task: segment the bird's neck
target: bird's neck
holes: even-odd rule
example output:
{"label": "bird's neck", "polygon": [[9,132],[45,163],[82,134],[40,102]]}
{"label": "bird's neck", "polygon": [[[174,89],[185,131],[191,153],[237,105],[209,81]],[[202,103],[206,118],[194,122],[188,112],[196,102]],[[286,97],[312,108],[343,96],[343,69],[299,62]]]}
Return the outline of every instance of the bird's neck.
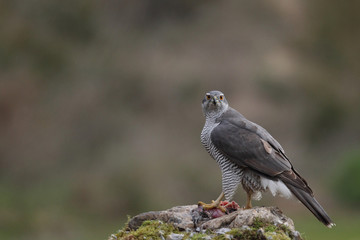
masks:
{"label": "bird's neck", "polygon": [[215,123],[216,119],[220,117],[223,113],[225,111],[208,111],[210,112],[206,112],[205,116],[206,122],[208,122]]}
{"label": "bird's neck", "polygon": [[204,143],[203,141],[208,141],[208,140],[210,136],[210,132],[211,134],[212,129],[218,125],[218,123],[216,123],[216,119],[219,117],[216,115],[207,114],[205,117],[206,117],[204,126],[201,134],[202,140],[203,144]]}

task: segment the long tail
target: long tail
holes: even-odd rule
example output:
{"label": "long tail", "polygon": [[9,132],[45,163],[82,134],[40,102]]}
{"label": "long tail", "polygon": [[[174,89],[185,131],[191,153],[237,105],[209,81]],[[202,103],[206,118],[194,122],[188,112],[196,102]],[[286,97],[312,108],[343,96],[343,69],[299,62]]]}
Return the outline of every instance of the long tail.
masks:
{"label": "long tail", "polygon": [[286,184],[286,185],[293,194],[313,213],[316,218],[328,227],[330,228],[334,226],[336,226],[335,225],[323,208],[312,195],[290,184]]}

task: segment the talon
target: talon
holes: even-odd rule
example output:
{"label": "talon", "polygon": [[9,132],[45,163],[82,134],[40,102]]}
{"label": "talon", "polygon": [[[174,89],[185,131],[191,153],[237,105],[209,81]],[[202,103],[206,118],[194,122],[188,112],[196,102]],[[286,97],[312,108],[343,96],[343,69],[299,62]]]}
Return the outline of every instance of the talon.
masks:
{"label": "talon", "polygon": [[198,206],[202,206],[207,205],[207,204],[201,201],[199,201],[198,204]]}
{"label": "talon", "polygon": [[227,212],[227,209],[224,207],[219,205],[221,204],[214,201],[211,202],[213,203],[207,204],[203,202],[199,201],[198,204],[198,206],[202,206],[205,210],[213,209],[215,208],[219,209],[223,212],[225,212],[223,213]]}
{"label": "talon", "polygon": [[201,201],[199,201],[198,204],[198,206],[202,206],[204,209],[208,209],[217,208],[218,206],[216,203],[215,205],[213,200],[212,203],[207,204]]}
{"label": "talon", "polygon": [[200,201],[198,202],[198,206],[202,206],[203,208],[207,210],[215,208],[221,209],[220,210],[225,213],[228,210],[222,206],[220,206],[220,202],[224,196],[224,195],[222,192],[216,201],[212,200],[212,203],[208,204],[205,203]]}
{"label": "talon", "polygon": [[218,210],[219,208],[222,212],[226,213],[227,212],[227,208],[222,206],[218,206]]}

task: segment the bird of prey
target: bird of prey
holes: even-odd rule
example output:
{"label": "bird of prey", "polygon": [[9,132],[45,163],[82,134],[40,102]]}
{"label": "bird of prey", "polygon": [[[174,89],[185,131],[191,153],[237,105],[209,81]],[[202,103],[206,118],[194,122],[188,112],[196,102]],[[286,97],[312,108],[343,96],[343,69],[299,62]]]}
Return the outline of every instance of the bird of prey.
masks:
{"label": "bird of prey", "polygon": [[204,127],[201,133],[201,141],[208,152],[216,161],[220,167],[222,172],[222,192],[216,201],[214,201],[210,204],[199,202],[205,209],[210,209],[215,207],[219,207],[220,202],[224,197],[228,202],[232,199],[239,184],[241,184],[247,195],[246,209],[252,208],[251,199],[260,200],[262,192],[270,191],[274,197],[276,194],[288,198],[294,196],[306,206],[315,216],[320,221],[330,228],[335,225],[323,208],[314,197],[313,192],[304,178],[295,170],[280,144],[262,127],[248,120],[236,110],[230,107],[223,93],[219,91],[209,91],[205,96],[202,102],[202,108],[206,119]]}

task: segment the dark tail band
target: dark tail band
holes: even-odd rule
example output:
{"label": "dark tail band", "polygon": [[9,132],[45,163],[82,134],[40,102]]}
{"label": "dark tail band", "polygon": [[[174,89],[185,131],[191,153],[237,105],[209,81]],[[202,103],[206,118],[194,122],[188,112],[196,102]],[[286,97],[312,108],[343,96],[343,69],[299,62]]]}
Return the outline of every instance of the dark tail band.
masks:
{"label": "dark tail band", "polygon": [[328,227],[330,228],[334,226],[336,226],[335,225],[323,208],[317,201],[315,198],[308,193],[304,191],[289,184],[286,184],[289,189],[297,198],[299,200],[313,213],[316,218]]}

